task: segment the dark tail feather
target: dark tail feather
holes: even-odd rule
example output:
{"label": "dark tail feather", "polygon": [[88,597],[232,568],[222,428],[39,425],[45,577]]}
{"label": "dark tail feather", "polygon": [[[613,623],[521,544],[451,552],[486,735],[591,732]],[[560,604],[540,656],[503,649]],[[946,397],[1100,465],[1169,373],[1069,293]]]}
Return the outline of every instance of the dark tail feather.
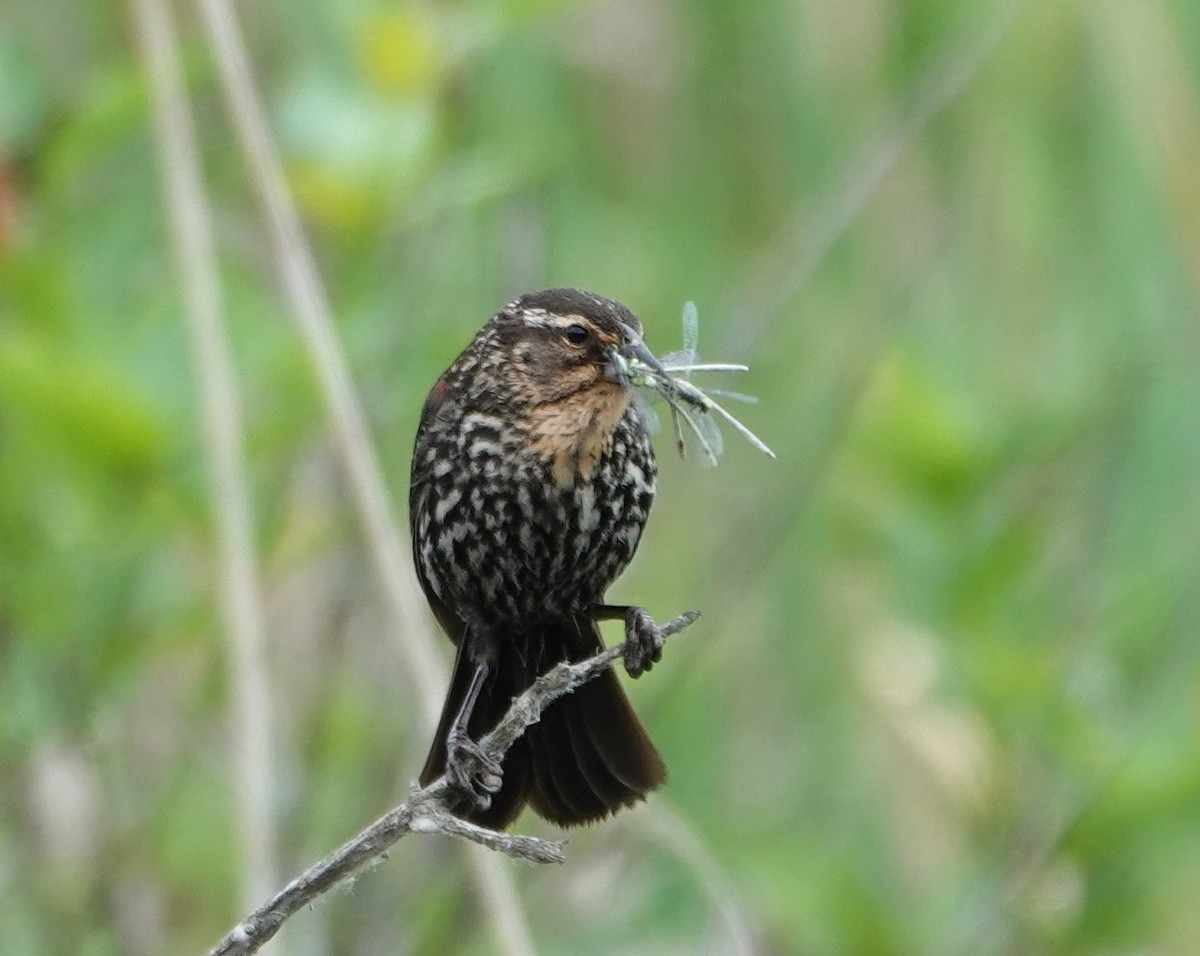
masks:
{"label": "dark tail feather", "polygon": [[[551,705],[505,757],[502,786],[487,811],[472,811],[466,817],[484,826],[504,828],[513,821],[527,801],[541,817],[563,826],[592,822],[640,800],[664,781],[666,772],[662,760],[636,716],[615,674],[610,670]],[[573,618],[499,645],[499,671],[484,687],[468,725],[475,739],[494,727],[516,695],[561,659],[579,661],[601,649],[598,626],[588,618]],[[461,648],[435,740],[421,776],[422,784],[435,780],[445,769],[445,739],[471,679],[472,666]],[[517,641],[526,654],[515,654]]]}
{"label": "dark tail feather", "polygon": [[665,780],[665,766],[636,717],[614,673],[608,671],[548,708],[540,723],[529,729],[532,774],[530,800],[536,813],[564,827],[594,821],[642,799]]}

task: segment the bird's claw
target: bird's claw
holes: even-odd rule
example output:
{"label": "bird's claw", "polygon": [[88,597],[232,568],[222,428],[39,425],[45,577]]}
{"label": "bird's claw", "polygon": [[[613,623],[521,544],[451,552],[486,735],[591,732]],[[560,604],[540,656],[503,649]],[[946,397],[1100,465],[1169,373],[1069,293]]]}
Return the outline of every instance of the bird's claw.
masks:
{"label": "bird's claw", "polygon": [[476,809],[482,811],[490,807],[492,795],[500,789],[502,781],[502,768],[500,762],[486,754],[479,743],[469,737],[465,731],[451,731],[447,740],[447,755],[446,772],[449,783],[456,790]]}
{"label": "bird's claw", "polygon": [[661,660],[664,642],[662,632],[644,608],[631,607],[625,618],[626,639],[623,655],[624,666],[629,676],[635,678],[650,670],[655,662]]}

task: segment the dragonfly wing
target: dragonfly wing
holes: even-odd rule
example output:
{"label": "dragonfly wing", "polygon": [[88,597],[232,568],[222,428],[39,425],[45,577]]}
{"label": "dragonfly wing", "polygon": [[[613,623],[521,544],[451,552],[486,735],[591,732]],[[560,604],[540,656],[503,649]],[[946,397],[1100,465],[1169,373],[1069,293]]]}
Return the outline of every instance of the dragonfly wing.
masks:
{"label": "dragonfly wing", "polygon": [[698,346],[698,311],[696,305],[693,301],[688,301],[683,305],[682,316],[683,338],[683,350],[695,354]]}
{"label": "dragonfly wing", "polygon": [[661,429],[661,421],[658,414],[642,391],[635,391],[632,397],[633,404],[648,434],[657,435]]}

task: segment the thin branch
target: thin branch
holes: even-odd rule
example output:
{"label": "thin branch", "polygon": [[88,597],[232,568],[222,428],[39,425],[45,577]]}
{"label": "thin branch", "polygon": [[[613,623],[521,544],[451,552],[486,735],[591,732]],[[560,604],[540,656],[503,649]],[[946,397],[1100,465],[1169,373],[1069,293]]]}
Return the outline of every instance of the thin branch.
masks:
{"label": "thin branch", "polygon": [[[511,857],[534,863],[563,863],[565,841],[554,841],[491,830],[466,821],[452,814],[453,792],[445,774],[424,788],[414,788],[406,801],[375,821],[342,847],[309,868],[266,903],[247,916],[210,951],[209,956],[244,956],[255,952],[275,935],[288,918],[318,897],[386,853],[389,848],[409,833],[440,833],[468,840]],[[485,754],[499,762],[527,728],[537,722],[549,704],[598,676],[624,654],[624,645],[616,645],[578,663],[559,663],[516,698],[497,727],[479,742]],[[698,611],[688,611],[660,628],[664,638],[683,630],[700,616]]]}
{"label": "thin branch", "polygon": [[285,295],[317,373],[319,385],[353,497],[390,609],[399,627],[401,645],[410,662],[425,715],[431,727],[436,726],[446,680],[418,611],[424,602],[417,588],[407,546],[400,535],[382,472],[334,325],[331,310],[283,173],[250,72],[243,39],[228,0],[198,0],[212,42],[234,124],[264,210]]}
{"label": "thin branch", "polygon": [[135,0],[133,6],[141,52],[150,85],[156,144],[173,245],[186,303],[186,314],[198,384],[216,532],[219,568],[218,600],[231,651],[232,697],[230,724],[234,728],[239,844],[244,853],[242,892],[249,905],[275,885],[275,842],[271,711],[262,608],[244,449],[244,430],[232,357],[222,318],[223,311],[209,207],[205,196],[192,119],[184,87],[176,30],[165,0]]}
{"label": "thin branch", "polygon": [[[389,611],[396,624],[396,634],[415,684],[428,732],[436,727],[446,678],[419,610],[423,604],[404,539],[398,530],[381,467],[336,334],[326,296],[289,191],[252,76],[244,41],[230,0],[199,0],[200,13],[214,50],[222,84],[236,131],[270,228],[271,241],[286,296],[315,369],[335,439]],[[514,883],[491,854],[471,853],[467,857],[498,948],[511,956],[526,956],[536,951]]]}

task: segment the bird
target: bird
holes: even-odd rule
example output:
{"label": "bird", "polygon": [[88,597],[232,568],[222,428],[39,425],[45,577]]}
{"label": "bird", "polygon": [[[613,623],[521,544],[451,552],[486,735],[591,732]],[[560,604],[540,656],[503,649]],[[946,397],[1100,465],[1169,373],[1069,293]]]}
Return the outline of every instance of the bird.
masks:
{"label": "bird", "polygon": [[421,587],[436,619],[458,651],[435,737],[419,779],[424,786],[446,773],[459,815],[489,829],[506,829],[527,805],[542,818],[563,827],[594,822],[640,801],[665,781],[666,768],[612,669],[552,703],[499,762],[487,756],[478,743],[533,681],[557,663],[586,659],[602,649],[598,621],[625,621],[625,670],[636,678],[661,658],[663,635],[643,607],[605,604],[606,591],[634,557],[654,499],[658,466],[622,358],[662,367],[642,339],[642,323],[625,305],[577,288],[554,288],[522,295],[496,312],[432,387],[421,413],[412,458],[409,513],[414,562]]}

